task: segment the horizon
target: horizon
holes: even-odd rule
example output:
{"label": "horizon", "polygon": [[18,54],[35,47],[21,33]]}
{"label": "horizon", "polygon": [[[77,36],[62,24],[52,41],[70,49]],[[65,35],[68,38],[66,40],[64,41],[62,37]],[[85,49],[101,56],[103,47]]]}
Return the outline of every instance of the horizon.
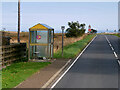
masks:
{"label": "horizon", "polygon": [[[114,30],[107,30],[109,31],[103,30],[97,30],[97,33],[115,33]],[[6,30],[3,32],[16,32],[17,34],[18,31],[6,31]],[[56,33],[62,33],[62,30],[58,30],[60,31],[56,30],[59,32],[53,32]],[[30,32],[28,31],[19,31],[21,32]],[[86,30],[85,32],[86,34],[88,30]],[[115,32],[118,33],[118,31]],[[2,30],[1,29],[1,31],[2,31]],[[64,31],[64,33],[65,33],[65,32]]]}

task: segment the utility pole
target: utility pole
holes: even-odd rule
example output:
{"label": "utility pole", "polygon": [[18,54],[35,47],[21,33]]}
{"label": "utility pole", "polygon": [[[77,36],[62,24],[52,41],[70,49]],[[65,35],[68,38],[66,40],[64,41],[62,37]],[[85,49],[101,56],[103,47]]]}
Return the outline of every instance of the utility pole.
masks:
{"label": "utility pole", "polygon": [[20,0],[18,0],[18,43],[20,43]]}
{"label": "utility pole", "polygon": [[63,47],[64,41],[63,43],[64,39],[64,32],[65,26],[61,26],[62,32],[62,58],[63,56]]}

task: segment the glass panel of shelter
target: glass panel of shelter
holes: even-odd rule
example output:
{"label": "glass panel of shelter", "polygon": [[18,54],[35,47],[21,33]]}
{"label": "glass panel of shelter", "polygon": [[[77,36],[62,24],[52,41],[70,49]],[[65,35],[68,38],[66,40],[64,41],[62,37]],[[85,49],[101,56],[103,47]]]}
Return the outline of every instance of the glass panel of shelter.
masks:
{"label": "glass panel of shelter", "polygon": [[31,43],[39,43],[43,44],[47,43],[48,36],[48,32],[46,31],[31,31]]}
{"label": "glass panel of shelter", "polygon": [[[37,44],[47,44],[48,43],[47,38],[48,40],[48,31],[32,31],[30,32],[31,38],[31,39],[30,43]],[[37,45],[39,46],[35,45],[34,46],[30,46],[30,59],[37,59],[41,57],[46,57],[47,55],[47,46],[43,46]]]}
{"label": "glass panel of shelter", "polygon": [[[47,44],[47,42],[49,46],[44,46],[36,45],[30,46],[30,59],[39,59],[41,57],[48,57],[52,56],[53,50],[53,30],[49,30],[47,31],[30,31],[31,39],[30,38],[30,43],[37,44]],[[49,41],[48,38],[48,34],[49,36]]]}
{"label": "glass panel of shelter", "polygon": [[41,57],[47,57],[47,46],[43,46],[35,45],[34,46],[30,46],[31,53],[30,54],[30,59],[41,59]]}
{"label": "glass panel of shelter", "polygon": [[51,48],[50,46],[51,50],[51,58],[53,55],[52,56],[53,53],[53,40],[54,42],[53,38],[54,40],[53,35],[53,29],[51,32]]}
{"label": "glass panel of shelter", "polygon": [[52,57],[53,49],[53,30],[51,30],[53,29],[49,30],[49,57]]}

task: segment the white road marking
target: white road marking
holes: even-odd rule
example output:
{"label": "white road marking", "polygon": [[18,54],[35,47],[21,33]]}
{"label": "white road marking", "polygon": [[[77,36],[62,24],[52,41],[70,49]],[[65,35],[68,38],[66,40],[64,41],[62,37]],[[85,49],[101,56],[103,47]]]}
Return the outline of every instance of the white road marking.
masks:
{"label": "white road marking", "polygon": [[115,51],[114,53],[115,57],[117,58],[118,57]]}
{"label": "white road marking", "polygon": [[52,86],[50,90],[52,90],[56,85],[63,77],[71,68],[75,63],[78,59],[88,47],[93,41],[97,36],[97,34],[92,40],[84,49],[75,60],[70,66],[61,76]]}
{"label": "white road marking", "polygon": [[110,47],[112,47],[111,43],[110,45],[109,43]]}
{"label": "white road marking", "polygon": [[118,60],[119,65],[120,65],[120,61]]}
{"label": "white road marking", "polygon": [[113,51],[115,50],[113,49],[115,48],[111,47]]}
{"label": "white road marking", "polygon": [[[105,37],[109,44],[111,48],[114,52],[113,52],[116,58],[117,60],[118,58],[118,57],[113,47],[112,46],[112,45],[108,39],[106,35]],[[120,63],[119,64],[120,66]]]}
{"label": "white road marking", "polygon": [[[62,68],[49,79],[42,87],[43,88],[45,88],[54,80],[55,76],[56,78],[58,74],[70,63],[71,59],[62,67]],[[41,89],[40,88],[40,90],[41,90]]]}

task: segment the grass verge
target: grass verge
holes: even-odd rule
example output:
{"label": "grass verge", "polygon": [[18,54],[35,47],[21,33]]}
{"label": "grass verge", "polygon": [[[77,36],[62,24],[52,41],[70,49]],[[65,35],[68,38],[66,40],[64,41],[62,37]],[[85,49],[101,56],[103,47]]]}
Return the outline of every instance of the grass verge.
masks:
{"label": "grass verge", "polygon": [[115,36],[120,37],[120,35],[118,34],[104,34],[107,35],[114,35]]}
{"label": "grass verge", "polygon": [[118,34],[114,34],[112,35],[120,37],[120,35]]}
{"label": "grass verge", "polygon": [[2,70],[0,70],[0,90],[2,89]]}
{"label": "grass verge", "polygon": [[[76,57],[84,48],[92,39],[92,38],[96,36],[95,34],[93,35],[88,35],[83,39],[72,44],[65,46],[64,47],[63,54],[64,52],[63,58],[66,58],[67,59]],[[54,58],[62,58],[62,52],[60,49],[58,52],[54,53]]]}
{"label": "grass verge", "polygon": [[49,64],[51,63],[49,62],[21,62],[17,63],[14,63],[9,66],[5,67],[7,68],[2,69],[2,88],[12,88],[16,86],[20,83],[25,80],[34,73],[38,71],[42,68],[48,65]]}

